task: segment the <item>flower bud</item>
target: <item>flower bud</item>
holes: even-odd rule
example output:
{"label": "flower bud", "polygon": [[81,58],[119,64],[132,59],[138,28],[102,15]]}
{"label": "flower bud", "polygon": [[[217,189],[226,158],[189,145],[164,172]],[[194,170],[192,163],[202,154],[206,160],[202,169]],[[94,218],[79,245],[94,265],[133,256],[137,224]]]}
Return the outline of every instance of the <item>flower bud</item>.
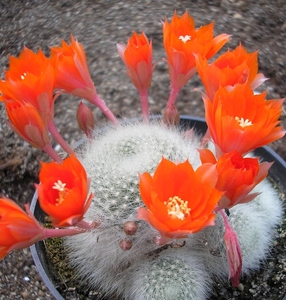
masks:
{"label": "flower bud", "polygon": [[132,241],[131,241],[127,239],[123,239],[125,240],[121,240],[119,244],[120,248],[125,251],[130,250],[132,247]]}
{"label": "flower bud", "polygon": [[179,123],[180,117],[179,113],[175,106],[173,105],[171,106],[167,106],[163,115],[163,120],[165,124],[170,125],[177,125]]}
{"label": "flower bud", "polygon": [[77,120],[80,128],[86,135],[90,140],[92,137],[92,133],[95,126],[95,120],[92,112],[90,108],[86,106],[83,102],[81,102],[78,108],[77,113]]}
{"label": "flower bud", "polygon": [[128,235],[134,235],[137,231],[138,227],[136,223],[133,221],[129,221],[125,223],[124,222],[123,228],[124,232]]}

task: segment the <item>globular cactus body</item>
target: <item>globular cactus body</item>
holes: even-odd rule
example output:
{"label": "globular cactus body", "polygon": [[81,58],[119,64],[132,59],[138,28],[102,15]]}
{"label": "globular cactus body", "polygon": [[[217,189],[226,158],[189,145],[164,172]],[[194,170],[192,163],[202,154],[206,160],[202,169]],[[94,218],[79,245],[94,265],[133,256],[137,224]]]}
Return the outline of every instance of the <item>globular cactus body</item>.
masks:
{"label": "globular cactus body", "polygon": [[[161,247],[154,242],[159,233],[146,222],[136,220],[137,209],[143,206],[138,187],[139,179],[138,174],[147,171],[152,174],[163,156],[176,163],[183,162],[188,159],[195,169],[201,164],[197,150],[200,146],[200,138],[195,136],[191,138],[179,129],[168,128],[156,119],[147,124],[143,124],[137,121],[127,122],[119,128],[106,128],[95,134],[93,143],[89,143],[78,152],[88,174],[92,178],[91,189],[95,196],[85,219],[100,222],[99,227],[81,235],[66,238],[65,243],[69,250],[70,263],[75,267],[80,277],[85,279],[91,287],[102,290],[105,295],[117,294],[122,299],[166,300],[170,299],[191,300],[206,299],[211,289],[211,278],[216,277],[226,280],[228,276],[227,260],[223,238],[224,230],[222,218],[217,214],[216,224],[184,239],[179,239]],[[235,206],[230,211],[229,221],[239,237],[243,258],[243,272],[246,273],[257,268],[261,259],[266,257],[275,226],[280,222],[282,209],[279,198],[268,182],[264,181],[255,188],[255,192],[262,192],[252,202]],[[137,221],[138,229],[134,235],[127,235],[122,228],[127,221]],[[132,243],[131,249],[123,251],[119,244],[124,240]]]}

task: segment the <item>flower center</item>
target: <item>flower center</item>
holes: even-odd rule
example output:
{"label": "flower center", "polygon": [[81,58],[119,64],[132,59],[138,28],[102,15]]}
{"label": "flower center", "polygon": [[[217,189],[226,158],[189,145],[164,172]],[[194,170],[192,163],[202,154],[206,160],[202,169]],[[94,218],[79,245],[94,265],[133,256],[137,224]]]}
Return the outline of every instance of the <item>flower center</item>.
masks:
{"label": "flower center", "polygon": [[242,128],[253,125],[251,121],[248,119],[243,120],[245,119],[243,118],[235,117],[235,119],[239,124]]}
{"label": "flower center", "polygon": [[55,204],[56,206],[60,205],[64,201],[67,194],[68,190],[65,186],[66,186],[66,183],[64,183],[60,180],[56,181],[58,182],[55,182],[53,187],[51,188],[58,190],[59,194],[58,193],[59,197],[56,199]]}
{"label": "flower center", "polygon": [[26,72],[24,72],[23,75],[20,76],[20,77],[23,81],[26,75]]}
{"label": "flower center", "polygon": [[169,200],[164,202],[164,203],[167,207],[168,213],[171,217],[173,219],[177,218],[178,219],[183,220],[190,215],[191,208],[188,207],[188,201],[185,201],[178,197],[179,196],[173,196],[175,197],[170,197]]}
{"label": "flower center", "polygon": [[183,41],[183,43],[185,43],[190,40],[191,40],[191,36],[187,35],[183,36],[181,36],[180,35],[179,40]]}

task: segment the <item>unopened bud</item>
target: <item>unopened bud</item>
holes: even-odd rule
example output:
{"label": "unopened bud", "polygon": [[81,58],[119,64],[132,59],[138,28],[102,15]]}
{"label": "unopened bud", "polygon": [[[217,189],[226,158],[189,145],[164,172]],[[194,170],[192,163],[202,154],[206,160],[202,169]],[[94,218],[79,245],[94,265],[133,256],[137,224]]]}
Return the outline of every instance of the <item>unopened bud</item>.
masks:
{"label": "unopened bud", "polygon": [[170,105],[172,106],[167,106],[163,115],[163,120],[165,124],[170,125],[177,125],[179,123],[180,117],[180,116],[178,111],[174,105]]}
{"label": "unopened bud", "polygon": [[128,222],[124,223],[123,228],[124,232],[128,235],[134,235],[137,231],[138,227],[136,223],[133,221],[126,221]]}
{"label": "unopened bud", "polygon": [[119,244],[120,248],[125,251],[130,250],[132,247],[132,241],[131,241],[127,239],[123,239],[125,240],[121,240]]}
{"label": "unopened bud", "polygon": [[90,108],[86,106],[83,102],[81,102],[78,108],[77,113],[77,120],[80,128],[86,135],[90,140],[92,138],[92,134],[95,126],[95,120],[92,112]]}

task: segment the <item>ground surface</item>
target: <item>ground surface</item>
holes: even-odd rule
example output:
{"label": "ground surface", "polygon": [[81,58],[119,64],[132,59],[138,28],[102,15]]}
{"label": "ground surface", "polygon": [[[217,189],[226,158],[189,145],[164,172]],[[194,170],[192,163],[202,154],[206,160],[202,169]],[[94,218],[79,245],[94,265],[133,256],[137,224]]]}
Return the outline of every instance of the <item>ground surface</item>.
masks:
{"label": "ground surface", "polygon": [[[133,116],[141,113],[137,93],[125,75],[123,65],[116,52],[116,42],[125,42],[134,30],[139,31],[144,30],[147,36],[153,40],[154,50],[154,60],[158,61],[150,93],[150,108],[152,113],[161,113],[164,108],[168,94],[169,82],[166,64],[160,59],[165,56],[162,44],[161,20],[166,17],[170,18],[176,8],[179,15],[187,10],[195,19],[197,27],[215,20],[215,35],[222,33],[232,34],[232,39],[226,46],[233,49],[241,42],[250,52],[259,49],[259,61],[260,71],[270,79],[263,85],[263,89],[268,89],[268,99],[286,97],[286,15],[286,0],[267,1],[263,0],[240,0],[186,1],[178,0],[156,1],[147,0],[135,1],[128,0],[124,1],[91,1],[47,0],[16,1],[1,0],[0,5],[0,67],[1,71],[8,67],[8,54],[17,56],[24,45],[36,51],[40,46],[48,54],[48,46],[59,45],[62,38],[67,41],[72,33],[83,45],[86,52],[92,78],[101,97],[105,99],[111,110],[118,116]],[[22,204],[30,201],[34,191],[33,183],[37,181],[37,174],[39,167],[39,160],[49,159],[40,151],[33,149],[14,134],[7,126],[5,113],[1,105],[0,112],[0,192]],[[0,263],[0,299],[53,299],[37,274],[28,250],[13,252]],[[276,259],[278,279],[264,281],[266,275],[257,281],[249,283],[251,299],[279,299],[285,289],[285,253],[281,247],[279,255],[280,260]],[[74,118],[78,103],[77,99],[70,97],[63,97],[56,102],[55,117],[58,128],[66,140],[71,144],[78,140],[81,136]],[[203,108],[199,93],[190,92],[195,87],[200,87],[199,79],[195,77],[184,88],[180,94],[178,108],[181,114],[204,116]],[[213,299],[241,299],[240,291],[223,288],[223,294]],[[285,137],[270,146],[286,160]],[[98,110],[94,109],[98,122],[104,122],[104,118]],[[281,117],[285,128],[286,126],[285,112]]]}

